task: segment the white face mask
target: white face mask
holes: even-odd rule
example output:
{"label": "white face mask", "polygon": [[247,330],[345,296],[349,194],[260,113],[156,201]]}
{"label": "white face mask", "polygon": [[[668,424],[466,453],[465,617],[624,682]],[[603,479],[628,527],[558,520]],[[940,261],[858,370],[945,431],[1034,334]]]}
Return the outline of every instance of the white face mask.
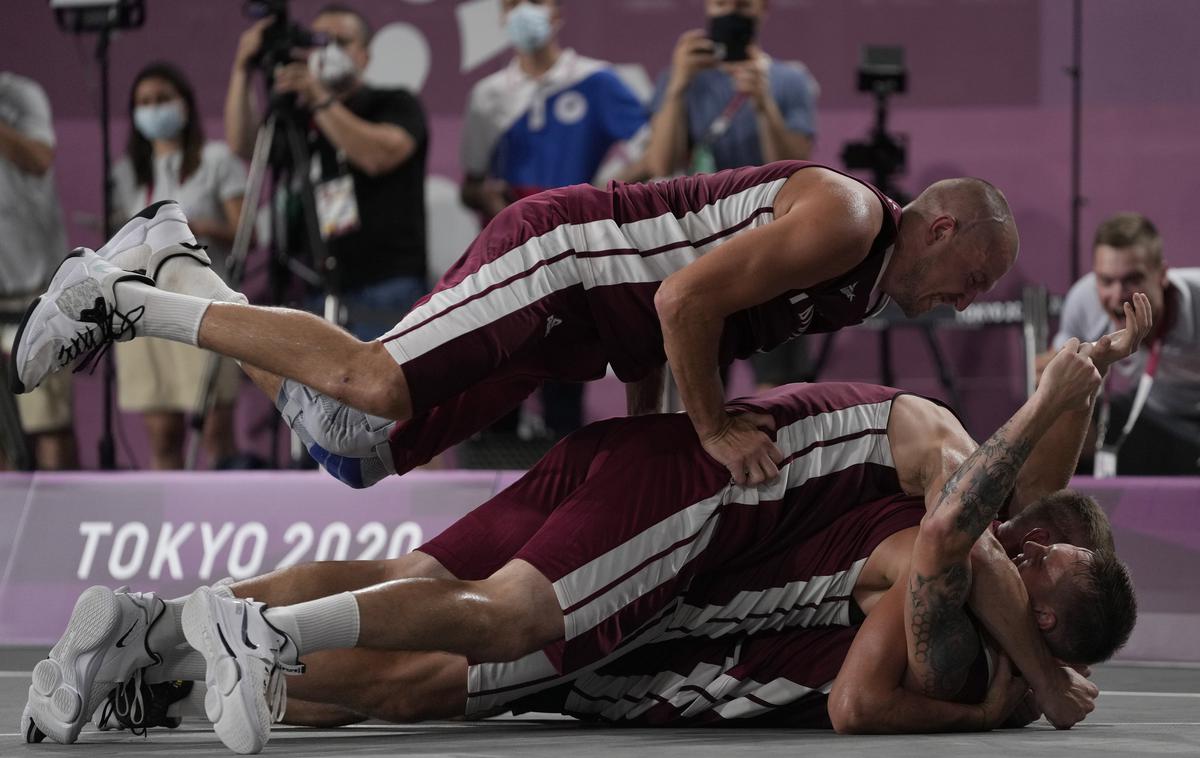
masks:
{"label": "white face mask", "polygon": [[524,53],[530,53],[544,48],[550,40],[552,33],[549,8],[543,5],[537,5],[523,1],[509,12],[506,21],[506,32],[510,41],[517,50]]}
{"label": "white face mask", "polygon": [[359,72],[353,60],[341,46],[334,42],[330,42],[325,46],[314,51],[308,58],[308,62],[311,73],[327,88],[336,93],[344,92],[352,87],[357,80]]}
{"label": "white face mask", "polygon": [[134,126],[145,138],[152,141],[175,139],[185,126],[186,118],[183,103],[177,99],[158,104],[139,106],[134,109]]}

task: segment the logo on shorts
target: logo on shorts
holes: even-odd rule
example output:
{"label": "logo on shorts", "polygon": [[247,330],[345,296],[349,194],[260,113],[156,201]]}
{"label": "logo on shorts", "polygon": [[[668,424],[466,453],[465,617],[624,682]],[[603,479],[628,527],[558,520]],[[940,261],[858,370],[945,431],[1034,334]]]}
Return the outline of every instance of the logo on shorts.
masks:
{"label": "logo on shorts", "polygon": [[855,295],[854,291],[857,284],[857,281],[845,287],[841,288],[840,292],[841,291],[849,301],[853,301]]}
{"label": "logo on shorts", "polygon": [[793,337],[803,334],[810,328],[814,313],[815,306],[810,305],[799,314],[797,329],[792,334]]}
{"label": "logo on shorts", "polygon": [[552,329],[564,322],[554,315],[549,315],[546,321],[546,324],[544,336],[548,337]]}

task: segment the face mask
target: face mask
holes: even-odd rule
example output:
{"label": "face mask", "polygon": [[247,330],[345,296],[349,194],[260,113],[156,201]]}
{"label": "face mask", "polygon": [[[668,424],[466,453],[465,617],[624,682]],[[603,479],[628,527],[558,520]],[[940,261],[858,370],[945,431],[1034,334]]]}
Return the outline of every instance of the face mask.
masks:
{"label": "face mask", "polygon": [[520,52],[530,53],[544,48],[549,41],[552,33],[549,7],[522,2],[509,12],[506,23],[506,33],[513,46]]}
{"label": "face mask", "polygon": [[739,61],[748,59],[746,48],[754,39],[756,28],[756,19],[739,13],[731,13],[711,18],[710,22],[709,37],[717,44],[717,58],[727,61]]}
{"label": "face mask", "polygon": [[331,41],[324,47],[320,48],[310,55],[308,61],[311,73],[327,88],[336,93],[345,91],[351,88],[357,80],[359,72],[352,58],[341,46]]}
{"label": "face mask", "polygon": [[175,138],[182,131],[186,120],[183,102],[176,100],[154,105],[139,106],[134,109],[134,126],[147,140],[167,140]]}

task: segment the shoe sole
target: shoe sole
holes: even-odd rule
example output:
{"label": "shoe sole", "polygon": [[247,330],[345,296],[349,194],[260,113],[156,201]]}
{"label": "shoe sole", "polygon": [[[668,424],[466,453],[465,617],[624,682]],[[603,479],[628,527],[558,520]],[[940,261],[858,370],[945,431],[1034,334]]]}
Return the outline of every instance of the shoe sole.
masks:
{"label": "shoe sole", "polygon": [[[103,660],[103,656],[95,654],[104,647],[118,627],[122,615],[119,600],[108,588],[97,586],[85,590],[76,603],[65,633],[52,649],[48,658],[38,662],[34,669],[28,694],[31,724],[59,744],[73,744],[84,725],[92,715],[86,706],[92,697],[93,680]],[[32,732],[27,730],[27,740]]]}
{"label": "shoe sole", "polygon": [[[20,322],[12,347],[9,359],[10,379],[10,388],[13,394],[23,394],[35,388],[27,388],[19,378],[18,363],[17,358],[21,341],[30,318],[46,294],[43,294],[35,298],[27,308]],[[82,249],[76,249],[67,255],[55,270],[54,276],[57,276],[58,271],[69,259],[84,255]]]}
{"label": "shoe sole", "polygon": [[205,699],[205,711],[217,735],[230,750],[240,754],[252,754],[260,752],[270,738],[270,723],[266,724],[266,736],[259,736],[261,722],[249,698],[236,691],[253,686],[244,680],[241,668],[234,653],[220,637],[217,625],[212,620],[219,617],[215,597],[201,589],[188,598],[183,613],[182,624],[185,637],[190,645],[204,656],[206,663],[205,683],[207,688]]}

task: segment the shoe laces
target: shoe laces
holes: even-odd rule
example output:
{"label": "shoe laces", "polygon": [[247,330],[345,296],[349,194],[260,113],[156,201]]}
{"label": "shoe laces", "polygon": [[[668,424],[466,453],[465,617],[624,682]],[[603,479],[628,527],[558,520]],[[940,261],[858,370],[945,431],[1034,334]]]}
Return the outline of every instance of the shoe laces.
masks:
{"label": "shoe laces", "polygon": [[141,318],[144,312],[144,306],[140,306],[130,311],[122,312],[111,306],[101,297],[97,297],[93,307],[81,311],[79,320],[95,325],[78,330],[68,343],[60,346],[58,356],[59,365],[65,367],[82,356],[83,360],[75,370],[76,374],[83,371],[94,372],[95,367],[114,342],[133,330],[135,325]]}
{"label": "shoe laces", "polygon": [[[144,675],[145,669],[137,669],[131,678],[110,691],[102,712],[98,726],[101,730],[129,728],[134,735],[145,736],[147,732],[146,713],[143,691]],[[116,721],[110,725],[110,720]]]}

